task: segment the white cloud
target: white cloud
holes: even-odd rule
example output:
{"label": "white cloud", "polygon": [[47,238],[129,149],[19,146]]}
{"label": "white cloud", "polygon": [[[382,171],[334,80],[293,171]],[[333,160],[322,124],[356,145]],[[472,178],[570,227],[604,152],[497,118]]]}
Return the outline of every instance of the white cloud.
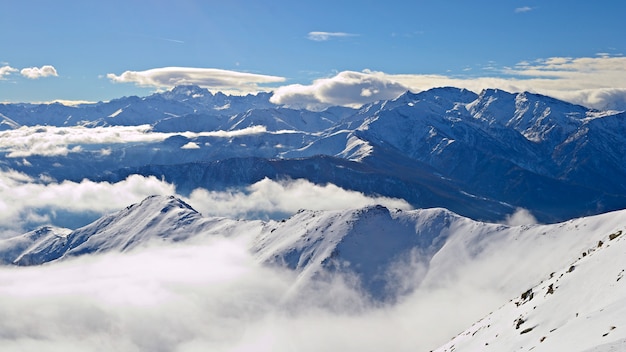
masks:
{"label": "white cloud", "polygon": [[266,128],[262,126],[253,126],[238,130],[228,131],[212,131],[195,133],[191,132],[177,133],[158,133],[150,131],[151,126],[147,125],[137,126],[118,126],[89,128],[80,126],[66,127],[42,126],[23,126],[15,130],[0,131],[0,151],[7,152],[7,157],[14,158],[23,158],[35,155],[48,156],[61,156],[82,151],[82,145],[119,144],[138,142],[159,142],[176,135],[180,135],[190,138],[205,136],[227,138],[239,136],[266,133]]}
{"label": "white cloud", "polygon": [[6,79],[5,78],[5,77],[10,75],[11,73],[19,71],[17,69],[7,65],[5,66],[0,67],[0,80]]}
{"label": "white cloud", "polygon": [[40,225],[53,221],[57,211],[64,211],[74,213],[88,213],[104,215],[109,212],[117,211],[131,204],[139,202],[148,196],[156,194],[163,195],[175,194],[175,187],[154,177],[130,176],[125,180],[116,183],[96,182],[85,180],[80,182],[64,181],[60,183],[50,182],[40,183],[26,175],[15,171],[11,170],[0,172],[0,229],[10,234],[22,231],[24,226]]}
{"label": "white cloud", "polygon": [[126,71],[119,76],[112,73],[107,74],[107,78],[116,83],[133,83],[139,86],[162,88],[171,88],[177,85],[193,84],[213,90],[217,90],[234,94],[244,94],[266,90],[268,89],[261,85],[282,82],[286,79],[281,77],[241,72],[209,68],[173,67],[164,67],[141,71]]}
{"label": "white cloud", "polygon": [[514,226],[529,225],[538,224],[537,219],[526,209],[518,208],[514,213],[506,216],[504,223],[509,226]]}
{"label": "white cloud", "polygon": [[349,209],[378,204],[386,206],[390,208],[411,209],[410,205],[404,200],[385,197],[369,197],[359,192],[346,190],[332,184],[316,185],[304,179],[282,181],[278,182],[266,178],[248,187],[242,191],[220,192],[208,191],[204,189],[197,189],[191,193],[188,202],[203,214],[213,216],[226,216],[235,218],[248,217],[254,217],[270,215],[288,216],[295,213],[300,209],[319,210],[332,210]]}
{"label": "white cloud", "polygon": [[277,89],[271,99],[273,103],[297,107],[304,107],[311,110],[319,110],[331,105],[337,105],[355,107],[374,101],[394,98],[406,91],[407,87],[393,80],[391,76],[378,72],[366,71],[361,72],[347,71],[340,72],[334,77],[318,79],[308,86],[296,84],[281,87]]}
{"label": "white cloud", "polygon": [[341,32],[329,32],[317,31],[313,31],[308,33],[307,37],[309,40],[318,41],[326,41],[334,38],[338,38],[355,36],[357,35],[349,33]]}
{"label": "white cloud", "polygon": [[533,8],[528,6],[523,6],[525,7],[519,7],[515,9],[515,13],[524,13],[529,12],[533,10]]}
{"label": "white cloud", "polygon": [[260,267],[240,245],[217,239],[205,245],[190,247],[157,248],[147,252],[86,258],[36,268],[0,268],[0,314],[5,318],[0,321],[0,343],[5,351],[194,351],[200,345],[206,350],[225,351],[243,337],[247,328],[255,325],[272,310],[280,306],[280,300],[290,284],[289,276]]}
{"label": "white cloud", "polygon": [[[449,284],[434,291],[419,292],[397,305],[374,305],[348,280],[337,274],[302,285],[293,272],[262,266],[251,256],[241,236],[250,236],[244,233],[233,239],[214,236],[192,245],[180,244],[153,247],[124,254],[110,254],[78,258],[44,266],[24,268],[0,268],[0,337],[3,351],[45,350],[50,351],[252,351],[378,351],[383,350],[404,351],[427,350],[455,335],[458,324],[450,322],[466,321],[503,298],[475,288]],[[468,301],[472,303],[459,308],[458,303]]]}
{"label": "white cloud", "polygon": [[[175,186],[152,176],[148,177],[133,175],[122,181],[115,183],[90,181],[86,179],[80,182],[64,181],[60,183],[49,179],[36,180],[25,174],[11,170],[0,172],[0,237],[5,237],[26,231],[40,225],[50,224],[67,227],[56,218],[58,212],[67,212],[78,215],[82,213],[90,214],[89,219],[122,209],[131,204],[136,203],[151,195],[177,195]],[[322,210],[350,209],[368,205],[381,204],[391,208],[412,209],[405,200],[383,197],[369,197],[358,192],[345,190],[332,184],[320,186],[304,180],[288,180],[279,182],[264,179],[242,190],[230,190],[222,192],[210,191],[200,188],[193,191],[189,197],[179,196],[206,216],[230,216],[234,218],[249,218],[288,217],[301,209]]]}
{"label": "white cloud", "polygon": [[504,68],[490,67],[492,75],[455,77],[442,75],[406,74],[391,74],[366,70],[362,72],[343,71],[333,77],[318,79],[309,85],[289,85],[278,88],[272,98],[274,103],[314,109],[321,109],[331,105],[338,105],[355,107],[378,100],[395,98],[407,89],[416,92],[437,87],[451,86],[468,89],[477,92],[489,88],[495,88],[513,92],[527,91],[546,95],[592,108],[601,109],[626,110],[626,57],[599,56],[578,58],[556,57],[528,62],[520,62],[517,66]]}
{"label": "white cloud", "polygon": [[21,75],[27,78],[32,79],[37,79],[45,77],[54,76],[59,76],[56,70],[53,66],[49,65],[45,65],[39,68],[35,67],[25,68],[20,71]]}

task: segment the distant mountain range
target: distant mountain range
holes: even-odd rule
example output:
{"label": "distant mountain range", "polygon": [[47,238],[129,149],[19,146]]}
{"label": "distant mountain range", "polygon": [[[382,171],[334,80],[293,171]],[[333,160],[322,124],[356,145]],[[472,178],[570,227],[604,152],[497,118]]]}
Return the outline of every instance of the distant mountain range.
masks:
{"label": "distant mountain range", "polygon": [[[245,186],[263,179],[304,178],[316,183],[330,183],[370,195],[380,195],[405,199],[415,207],[443,207],[477,220],[499,221],[519,207],[527,209],[541,222],[552,222],[626,208],[626,113],[596,111],[540,95],[528,93],[511,94],[500,90],[486,90],[478,94],[457,88],[437,88],[417,94],[408,92],[393,100],[376,102],[357,109],[335,107],[322,111],[294,110],[269,103],[271,93],[243,96],[227,96],[194,86],[179,86],[170,91],[145,97],[127,97],[105,102],[77,106],[17,104],[0,104],[0,124],[5,130],[25,126],[126,126],[147,125],[150,132],[171,133],[165,141],[105,145],[107,154],[88,148],[62,156],[31,155],[26,166],[22,159],[2,157],[2,166],[37,177],[42,174],[57,180],[97,180],[118,181],[132,174],[153,175],[175,184],[182,193],[199,187],[214,190]],[[242,131],[256,127],[257,133],[232,134],[227,138],[205,133],[220,131]],[[190,136],[186,131],[201,133]]]}

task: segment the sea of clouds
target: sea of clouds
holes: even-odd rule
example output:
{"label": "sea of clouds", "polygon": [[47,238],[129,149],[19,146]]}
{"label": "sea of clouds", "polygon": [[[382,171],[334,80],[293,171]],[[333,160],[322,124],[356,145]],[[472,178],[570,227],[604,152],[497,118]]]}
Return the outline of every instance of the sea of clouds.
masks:
{"label": "sea of clouds", "polygon": [[405,351],[428,350],[447,340],[504,298],[501,294],[473,286],[470,278],[459,278],[455,282],[444,283],[435,289],[419,290],[394,304],[375,303],[359,290],[351,278],[338,275],[322,277],[294,290],[296,277],[294,272],[259,264],[247,250],[245,234],[232,238],[216,237],[193,243],[151,247],[129,253],[87,256],[36,267],[0,267],[0,345],[4,351],[246,351],[378,351],[382,350]]}

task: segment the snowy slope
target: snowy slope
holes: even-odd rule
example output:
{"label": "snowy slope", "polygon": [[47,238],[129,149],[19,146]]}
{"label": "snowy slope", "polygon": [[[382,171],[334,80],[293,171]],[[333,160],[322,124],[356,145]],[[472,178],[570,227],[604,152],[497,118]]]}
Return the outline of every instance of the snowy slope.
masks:
{"label": "snowy slope", "polygon": [[539,284],[531,287],[494,312],[490,314],[456,337],[436,351],[511,351],[516,350],[531,351],[621,351],[626,349],[626,282],[624,278],[626,267],[626,242],[623,229],[601,236],[594,233],[594,239],[598,242],[582,253],[579,259],[556,271],[547,273]]}
{"label": "snowy slope", "polygon": [[302,211],[284,222],[274,222],[254,241],[253,250],[261,261],[288,267],[299,272],[300,281],[308,282],[324,271],[353,273],[360,279],[363,288],[370,294],[378,299],[392,298],[399,293],[395,285],[398,279],[392,270],[404,261],[426,266],[432,257],[444,243],[449,233],[448,226],[460,217],[443,209],[436,209],[412,211],[390,210],[382,206],[373,206],[350,211],[321,212]]}
{"label": "snowy slope", "polygon": [[42,243],[46,243],[47,250],[50,250],[48,246],[54,247],[55,243],[63,242],[67,236],[71,231],[70,229],[58,228],[49,226],[45,226],[22,235],[8,239],[0,240],[0,263],[5,264],[12,264],[25,253],[29,252],[37,246],[41,246]]}

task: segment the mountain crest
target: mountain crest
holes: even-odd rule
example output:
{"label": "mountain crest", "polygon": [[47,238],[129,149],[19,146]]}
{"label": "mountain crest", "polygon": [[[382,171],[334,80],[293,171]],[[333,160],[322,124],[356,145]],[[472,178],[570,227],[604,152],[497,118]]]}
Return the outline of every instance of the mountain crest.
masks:
{"label": "mountain crest", "polygon": [[15,264],[22,265],[30,265],[43,263],[56,260],[60,258],[114,250],[119,251],[126,251],[158,239],[172,241],[182,240],[192,235],[201,232],[206,224],[206,220],[201,215],[185,202],[173,196],[151,196],[116,213],[105,216],[86,226],[71,232],[66,236],[46,236],[42,241],[38,241],[15,260]]}
{"label": "mountain crest", "polygon": [[212,97],[213,95],[208,89],[200,87],[196,85],[178,85],[173,88],[169,91],[161,94],[168,99],[182,99],[208,97]]}

